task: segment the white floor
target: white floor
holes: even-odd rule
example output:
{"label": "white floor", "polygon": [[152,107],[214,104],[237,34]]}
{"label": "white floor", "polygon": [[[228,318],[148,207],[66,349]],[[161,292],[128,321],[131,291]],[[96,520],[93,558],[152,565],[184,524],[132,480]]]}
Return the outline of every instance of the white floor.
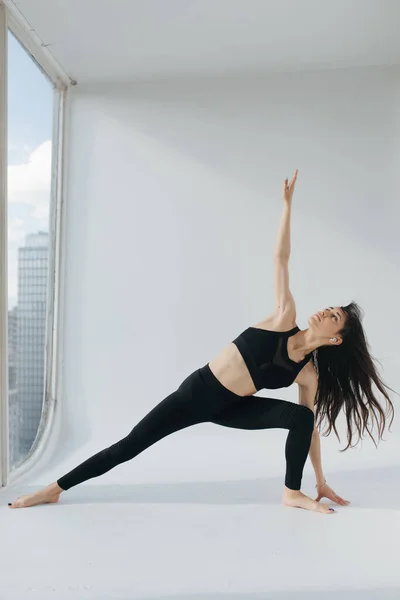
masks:
{"label": "white floor", "polygon": [[[220,600],[224,599],[247,600],[381,599],[400,599],[400,466],[391,466],[335,473],[334,480],[338,493],[344,490],[352,505],[338,508],[334,515],[324,515],[280,505],[282,477],[225,481],[104,485],[99,477],[62,494],[59,504],[20,510],[10,510],[6,503],[22,493],[28,493],[38,488],[25,485],[0,491],[1,553],[0,598],[6,600],[28,598],[32,600],[73,599]],[[313,495],[314,480],[309,474],[303,479],[303,492]]]}

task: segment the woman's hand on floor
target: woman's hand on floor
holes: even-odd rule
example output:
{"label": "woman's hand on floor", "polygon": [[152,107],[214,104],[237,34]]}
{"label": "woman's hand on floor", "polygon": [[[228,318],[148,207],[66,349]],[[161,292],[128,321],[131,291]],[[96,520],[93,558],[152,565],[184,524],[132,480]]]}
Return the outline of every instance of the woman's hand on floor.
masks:
{"label": "woman's hand on floor", "polygon": [[347,506],[351,501],[345,500],[336,494],[333,489],[326,484],[322,485],[317,488],[318,494],[315,500],[320,501],[324,497],[325,497],[335,502],[340,505]]}

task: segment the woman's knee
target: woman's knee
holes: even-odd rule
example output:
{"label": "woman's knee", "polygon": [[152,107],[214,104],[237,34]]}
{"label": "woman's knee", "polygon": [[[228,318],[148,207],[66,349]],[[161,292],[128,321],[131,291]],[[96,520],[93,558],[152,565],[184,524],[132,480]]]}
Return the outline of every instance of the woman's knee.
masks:
{"label": "woman's knee", "polygon": [[301,428],[302,430],[309,431],[313,432],[315,420],[314,411],[308,407],[304,405],[299,405],[295,408],[297,408],[295,418],[294,417],[293,427],[297,428]]}
{"label": "woman's knee", "polygon": [[107,458],[111,463],[117,464],[124,461],[129,460],[136,455],[137,451],[133,442],[133,436],[129,435],[120,440],[109,447],[104,451]]}

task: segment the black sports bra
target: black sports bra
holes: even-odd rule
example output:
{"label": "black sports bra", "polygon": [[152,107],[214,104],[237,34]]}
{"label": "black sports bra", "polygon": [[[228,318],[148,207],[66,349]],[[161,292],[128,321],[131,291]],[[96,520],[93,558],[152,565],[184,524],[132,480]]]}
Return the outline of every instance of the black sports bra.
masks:
{"label": "black sports bra", "polygon": [[288,338],[301,330],[296,326],[287,332],[279,332],[267,330],[255,327],[249,327],[238,336],[233,342],[238,348],[245,362],[253,381],[257,391],[264,388],[270,389],[274,389],[291,386],[297,375],[309,360],[310,360],[312,353],[307,354],[303,360],[298,363],[289,358],[287,348]]}

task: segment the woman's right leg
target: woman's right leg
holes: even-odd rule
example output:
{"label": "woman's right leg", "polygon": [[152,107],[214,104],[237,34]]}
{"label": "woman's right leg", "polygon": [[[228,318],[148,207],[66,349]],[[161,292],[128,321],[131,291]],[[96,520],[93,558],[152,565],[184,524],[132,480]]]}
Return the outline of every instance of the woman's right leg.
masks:
{"label": "woman's right leg", "polygon": [[175,391],[169,395],[157,405],[132,429],[128,435],[112,445],[100,451],[48,486],[31,495],[22,496],[9,506],[13,508],[19,508],[41,503],[57,502],[61,492],[71,488],[89,479],[100,476],[118,465],[130,460],[158,441],[176,431],[208,420],[212,412],[219,410],[226,406],[226,402],[211,390],[205,386],[197,370],[187,377]]}
{"label": "woman's right leg", "polygon": [[161,439],[171,434],[198,422],[195,415],[186,409],[186,404],[184,394],[176,390],[158,404],[132,429],[128,435],[112,445],[100,451],[60,478],[57,482],[62,490],[67,490],[89,479],[100,476],[117,466],[132,459]]}

